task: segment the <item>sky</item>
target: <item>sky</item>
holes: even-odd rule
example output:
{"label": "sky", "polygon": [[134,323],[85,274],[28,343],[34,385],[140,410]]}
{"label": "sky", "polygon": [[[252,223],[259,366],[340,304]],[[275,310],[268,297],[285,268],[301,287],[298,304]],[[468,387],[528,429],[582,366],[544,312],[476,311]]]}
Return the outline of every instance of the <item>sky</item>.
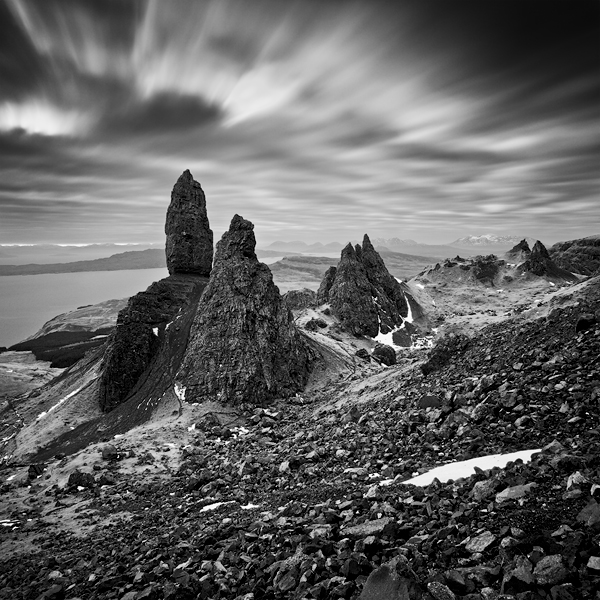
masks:
{"label": "sky", "polygon": [[259,246],[278,240],[345,241],[363,237],[396,237],[438,244],[471,234],[525,235],[551,242],[600,233],[600,2],[596,0],[362,0],[0,0],[0,244],[51,243],[162,242],[171,189],[181,172],[188,168],[206,192],[209,219],[218,239],[236,213],[254,222]]}

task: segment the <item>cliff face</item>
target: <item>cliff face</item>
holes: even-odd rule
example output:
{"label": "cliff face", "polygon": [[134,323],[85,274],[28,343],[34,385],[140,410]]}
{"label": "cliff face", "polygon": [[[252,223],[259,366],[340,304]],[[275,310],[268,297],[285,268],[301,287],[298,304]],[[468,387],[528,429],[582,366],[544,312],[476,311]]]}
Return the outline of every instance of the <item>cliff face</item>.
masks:
{"label": "cliff face", "polygon": [[204,292],[193,325],[187,349],[180,369],[176,377],[177,383],[186,388],[185,399],[192,402],[210,399],[234,404],[245,402],[260,404],[276,397],[288,396],[302,389],[308,379],[310,358],[308,349],[294,325],[290,311],[284,304],[268,267],[258,261],[255,252],[254,225],[236,214],[229,229],[217,244],[214,264],[209,283]]}
{"label": "cliff face", "polygon": [[102,362],[99,392],[99,403],[102,410],[108,412],[123,402],[134,389],[141,376],[147,369],[159,351],[165,328],[180,312],[188,308],[196,288],[203,289],[208,279],[196,276],[171,276],[150,285],[148,289],[130,298],[125,308],[119,312],[116,328],[109,337]]}
{"label": "cliff face", "polygon": [[210,275],[213,257],[213,233],[209,226],[205,195],[199,183],[195,180],[187,169],[179,178],[173,188],[171,195],[171,202],[168,208],[165,227],[166,239],[166,250],[167,266],[170,274],[195,274],[205,276]]}
{"label": "cliff face", "polygon": [[211,268],[213,255],[212,232],[209,227],[204,193],[189,171],[185,171],[179,178],[173,189],[167,214],[165,230],[167,234],[166,248],[167,260],[170,276],[153,284],[146,290],[130,298],[125,308],[119,312],[115,329],[109,337],[102,361],[99,390],[99,403],[102,410],[108,412],[126,400],[159,352],[167,325],[196,298],[207,283]]}
{"label": "cliff face", "polygon": [[600,273],[600,236],[593,236],[585,238],[555,243],[549,250],[549,254],[557,266],[566,270],[584,275],[591,275]]}
{"label": "cliff face", "polygon": [[356,335],[377,336],[379,332],[386,334],[400,326],[408,313],[408,305],[400,284],[389,272],[380,256],[375,250],[366,234],[362,246],[353,247],[350,243],[343,249],[337,269],[333,267],[327,271],[319,289],[317,296],[319,304],[329,302],[333,313],[347,330]]}

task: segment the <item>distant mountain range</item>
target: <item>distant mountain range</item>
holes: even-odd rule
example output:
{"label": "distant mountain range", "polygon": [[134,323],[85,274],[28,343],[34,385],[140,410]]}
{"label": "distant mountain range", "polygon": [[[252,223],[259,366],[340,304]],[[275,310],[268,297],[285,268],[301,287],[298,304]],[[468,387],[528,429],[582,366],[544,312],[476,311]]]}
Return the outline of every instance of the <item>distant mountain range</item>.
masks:
{"label": "distant mountain range", "polygon": [[505,250],[510,249],[524,239],[525,239],[531,247],[535,244],[536,240],[535,238],[519,236],[499,236],[492,234],[486,234],[477,236],[473,235],[460,238],[450,243],[449,246],[460,248],[492,249]]}
{"label": "distant mountain range", "polygon": [[123,253],[127,251],[141,251],[149,249],[161,249],[164,253],[164,243],[135,243],[127,244],[103,243],[101,244],[75,245],[41,244],[29,245],[0,245],[0,265],[13,265],[62,263],[85,260],[92,260],[109,257],[118,253]]}
{"label": "distant mountain range", "polygon": [[272,251],[281,251],[305,253],[326,252],[328,253],[341,251],[345,245],[338,242],[332,242],[327,244],[323,244],[319,242],[311,244],[310,245],[302,241],[292,241],[288,242],[280,241],[276,241],[265,248],[265,250]]}
{"label": "distant mountain range", "polygon": [[[437,259],[454,257],[457,253],[457,248],[449,245],[436,245],[419,243],[411,239],[396,238],[373,238],[372,243],[378,251],[384,250],[422,257],[428,257]],[[266,247],[266,251],[275,251],[287,253],[291,252],[300,253],[336,253],[341,251],[346,244],[335,242],[324,244],[318,242],[311,244],[296,240],[289,242],[277,241]],[[480,253],[480,249],[474,247],[470,253],[468,247],[463,249],[463,254],[470,255]],[[359,240],[352,240],[353,245],[358,244]]]}

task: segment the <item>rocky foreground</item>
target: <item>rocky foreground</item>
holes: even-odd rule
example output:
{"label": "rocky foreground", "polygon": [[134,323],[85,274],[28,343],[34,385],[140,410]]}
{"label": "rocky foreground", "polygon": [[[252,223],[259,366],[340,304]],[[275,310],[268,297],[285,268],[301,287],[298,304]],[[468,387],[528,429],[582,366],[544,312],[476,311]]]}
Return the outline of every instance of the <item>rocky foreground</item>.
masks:
{"label": "rocky foreground", "polygon": [[[600,282],[596,277],[559,298],[539,317],[524,313],[470,336],[450,336],[427,356],[407,351],[392,368],[356,358],[354,369],[313,392],[261,408],[192,405],[172,406],[159,421],[90,447],[85,452],[37,466],[3,469],[0,598],[236,599],[333,598],[453,600],[570,600],[600,598],[600,316],[597,312]],[[450,461],[501,452],[542,448],[529,464],[513,463],[506,468],[474,473],[472,478],[420,487],[402,484],[414,474]]]}

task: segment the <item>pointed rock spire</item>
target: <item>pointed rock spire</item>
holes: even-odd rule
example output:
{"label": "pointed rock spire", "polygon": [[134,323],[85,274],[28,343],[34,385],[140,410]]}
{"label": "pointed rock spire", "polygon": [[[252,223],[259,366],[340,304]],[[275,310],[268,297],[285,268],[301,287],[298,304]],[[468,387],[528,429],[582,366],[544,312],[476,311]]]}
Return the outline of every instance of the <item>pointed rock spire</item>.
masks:
{"label": "pointed rock spire", "polygon": [[214,400],[235,404],[246,402],[257,404],[278,397],[288,396],[302,389],[308,378],[310,358],[307,346],[293,323],[292,315],[284,304],[268,267],[258,261],[255,252],[255,239],[252,223],[235,214],[228,231],[217,244],[214,264],[209,283],[201,299],[182,364],[176,378],[177,382],[186,388],[186,399],[191,401]]}
{"label": "pointed rock spire", "polygon": [[381,257],[374,248],[368,236],[365,234],[362,246],[349,244],[343,249],[337,269],[332,267],[327,271],[318,291],[317,297],[319,303],[329,302],[333,313],[349,331],[357,335],[377,336],[379,332],[388,333],[401,325],[408,312],[408,304],[400,284],[388,271]]}
{"label": "pointed rock spire", "polygon": [[211,270],[213,257],[213,233],[210,228],[207,213],[205,195],[199,183],[194,180],[190,171],[186,169],[178,179],[173,188],[171,195],[171,202],[168,208],[165,227],[166,239],[166,252],[167,266],[170,274],[187,273],[208,276]]}

